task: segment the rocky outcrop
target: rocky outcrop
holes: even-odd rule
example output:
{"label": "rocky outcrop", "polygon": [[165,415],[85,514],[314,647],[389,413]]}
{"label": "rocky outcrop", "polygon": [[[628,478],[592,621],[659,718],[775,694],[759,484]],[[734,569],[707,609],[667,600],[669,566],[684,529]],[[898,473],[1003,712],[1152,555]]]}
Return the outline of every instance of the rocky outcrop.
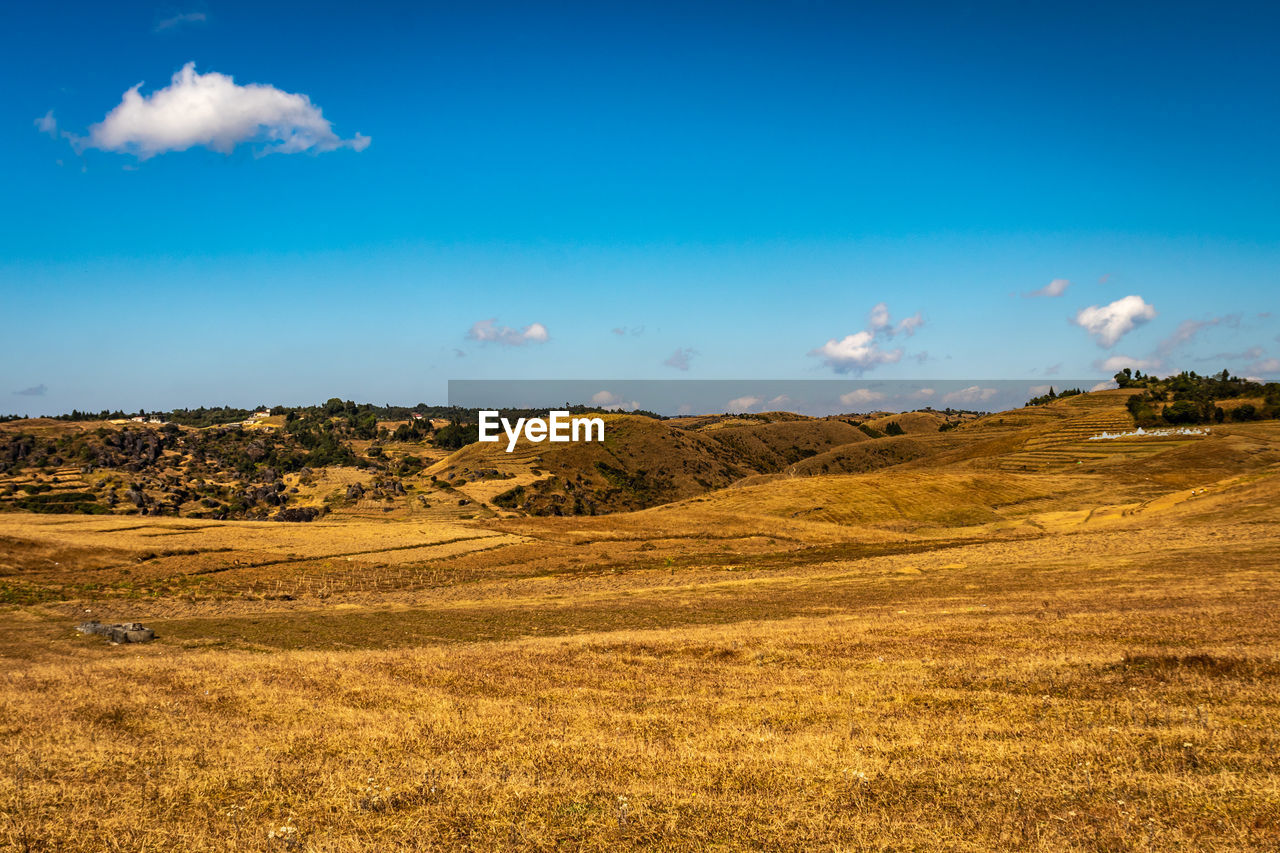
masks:
{"label": "rocky outcrop", "polygon": [[292,507],[281,509],[273,518],[273,520],[285,522],[310,522],[324,514],[324,508],[307,506],[308,507]]}
{"label": "rocky outcrop", "polygon": [[115,644],[147,642],[156,638],[153,630],[145,627],[140,623],[127,623],[105,624],[95,621],[79,624],[76,629],[82,633],[104,636]]}

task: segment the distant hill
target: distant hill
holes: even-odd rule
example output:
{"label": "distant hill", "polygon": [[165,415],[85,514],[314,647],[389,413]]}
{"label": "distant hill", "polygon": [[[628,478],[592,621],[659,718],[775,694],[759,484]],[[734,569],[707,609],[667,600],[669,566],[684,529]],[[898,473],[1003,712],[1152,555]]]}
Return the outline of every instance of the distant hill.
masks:
{"label": "distant hill", "polygon": [[[1251,397],[1198,401],[1200,412],[1227,411],[1222,423],[1156,424],[1137,431],[1134,396],[1152,391],[1128,388],[1036,400],[1033,406],[981,416],[932,411],[813,418],[784,412],[663,418],[607,412],[604,443],[530,443],[522,439],[510,454],[505,443],[470,443],[475,427],[416,419],[378,421],[371,410],[344,404],[208,427],[112,421],[16,420],[0,424],[0,509],[53,513],[135,514],[304,521],[329,513],[364,516],[458,519],[504,516],[599,515],[670,505],[688,510],[725,503],[741,513],[743,499],[788,518],[833,519],[891,516],[886,506],[918,524],[1000,519],[1009,513],[992,505],[1039,500],[1035,476],[1050,484],[1058,475],[1101,475],[1138,493],[1151,484],[1186,485],[1262,468],[1280,461],[1280,422],[1233,414]],[[1056,482],[1060,499],[1068,501],[1077,480]],[[1271,411],[1265,396],[1254,405],[1255,412]],[[850,504],[878,500],[879,511]]]}
{"label": "distant hill", "polygon": [[492,503],[499,508],[537,514],[595,514],[645,508],[722,488],[750,475],[781,471],[791,464],[841,446],[868,440],[863,432],[845,421],[798,417],[750,419],[691,419],[668,421],[633,415],[607,414],[604,443],[534,444],[522,440],[510,454],[503,444],[473,444],[461,449],[426,472],[458,486],[470,481],[506,477],[522,481],[494,496]]}

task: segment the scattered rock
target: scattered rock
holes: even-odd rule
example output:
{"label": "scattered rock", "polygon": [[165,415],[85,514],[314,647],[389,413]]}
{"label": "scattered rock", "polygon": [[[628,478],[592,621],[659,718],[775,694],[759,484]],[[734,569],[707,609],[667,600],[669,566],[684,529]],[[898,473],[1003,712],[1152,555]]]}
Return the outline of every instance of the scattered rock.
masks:
{"label": "scattered rock", "polygon": [[79,624],[76,630],[82,633],[101,635],[107,638],[114,644],[147,642],[156,638],[153,630],[145,627],[140,623],[127,623],[105,624],[95,621]]}

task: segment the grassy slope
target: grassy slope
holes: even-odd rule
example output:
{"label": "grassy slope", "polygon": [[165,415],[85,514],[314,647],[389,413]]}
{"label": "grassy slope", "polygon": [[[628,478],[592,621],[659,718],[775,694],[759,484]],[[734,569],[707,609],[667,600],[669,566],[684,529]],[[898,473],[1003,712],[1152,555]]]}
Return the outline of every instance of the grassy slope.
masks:
{"label": "grassy slope", "polygon": [[[1107,403],[1064,404],[1001,415],[935,436],[912,436],[928,453],[873,474],[777,478],[638,512],[595,517],[433,522],[351,517],[302,526],[158,519],[0,515],[0,583],[29,592],[0,623],[0,846],[21,850],[550,849],[1274,850],[1280,844],[1278,607],[1280,603],[1280,430],[1272,423],[1225,427],[1204,440],[1115,452],[1088,464],[1048,460],[1024,471],[1006,466],[1046,447],[1068,458],[1083,439],[1061,426],[1106,413]],[[87,611],[97,618],[143,618],[161,633],[156,644],[115,648],[69,630]],[[295,827],[297,843],[278,839],[280,826]]]}

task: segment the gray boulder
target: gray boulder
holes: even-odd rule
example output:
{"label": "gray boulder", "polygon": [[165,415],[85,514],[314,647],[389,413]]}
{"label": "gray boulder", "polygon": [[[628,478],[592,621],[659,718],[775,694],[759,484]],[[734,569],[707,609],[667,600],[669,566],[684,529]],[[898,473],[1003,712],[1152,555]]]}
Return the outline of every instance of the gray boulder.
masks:
{"label": "gray boulder", "polygon": [[117,644],[128,643],[148,642],[156,638],[153,630],[145,627],[140,623],[127,623],[105,624],[95,621],[79,624],[76,629],[82,633],[100,635]]}

